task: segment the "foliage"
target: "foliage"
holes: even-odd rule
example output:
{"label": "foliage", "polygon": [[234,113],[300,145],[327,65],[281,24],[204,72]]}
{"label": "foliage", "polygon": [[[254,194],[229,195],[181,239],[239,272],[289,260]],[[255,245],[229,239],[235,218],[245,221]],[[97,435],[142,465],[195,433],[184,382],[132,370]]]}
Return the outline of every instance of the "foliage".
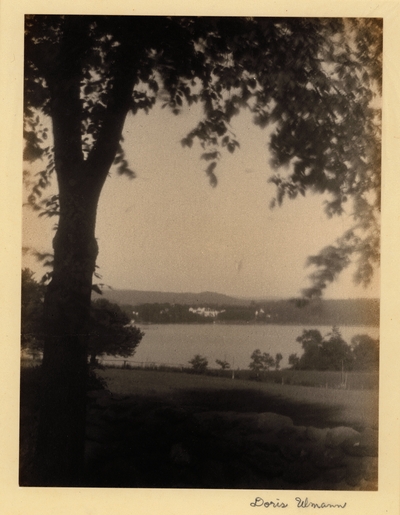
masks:
{"label": "foliage", "polygon": [[277,353],[275,357],[275,369],[278,370],[280,369],[280,362],[282,361],[283,357],[281,353]]}
{"label": "foliage", "polygon": [[170,323],[174,324],[179,323],[211,323],[215,320],[211,317],[206,317],[189,310],[190,306],[176,303],[172,304],[168,303],[148,303],[135,306],[131,311],[136,311],[139,321],[146,323],[166,324]]}
{"label": "foliage", "polygon": [[288,362],[294,370],[298,369],[300,364],[300,359],[297,355],[297,353],[291,353],[289,357]]}
{"label": "foliage", "polygon": [[[239,322],[309,325],[379,325],[379,301],[375,299],[314,299],[301,309],[297,307],[295,302],[288,300],[279,300],[259,301],[250,305],[237,306],[227,305],[211,305],[207,307],[218,312],[217,317],[205,316],[189,310],[193,305],[174,303],[151,303],[120,306],[130,317],[134,311],[137,322],[162,324],[167,323],[190,323]],[[268,316],[260,317],[255,314],[262,308]]]}
{"label": "foliage", "polygon": [[22,269],[21,284],[21,348],[35,352],[43,349],[43,301],[45,289],[44,285],[38,282],[34,278],[34,272],[27,268]]}
{"label": "foliage", "polygon": [[97,357],[105,354],[115,356],[129,357],[133,355],[136,349],[145,334],[137,327],[131,324],[130,318],[124,313],[118,305],[110,302],[106,299],[98,299],[92,302],[91,319],[91,330],[89,342],[89,353],[91,357],[91,362],[94,363]]}
{"label": "foliage", "polygon": [[295,339],[300,343],[302,347],[304,352],[300,359],[299,366],[302,369],[319,369],[319,359],[320,347],[322,346],[322,342],[323,338],[319,330],[303,330],[303,334]]}
{"label": "foliage", "polygon": [[332,328],[332,332],[327,334],[324,338],[320,351],[320,361],[319,368],[323,370],[342,370],[340,369],[348,370],[352,368],[353,364],[353,358],[350,347],[342,337],[340,331],[336,328]]}
{"label": "foliage", "polygon": [[191,365],[193,370],[197,373],[204,373],[207,369],[208,365],[208,361],[206,357],[199,355],[201,354],[196,354],[190,361],[189,359],[189,364]]}
{"label": "foliage", "polygon": [[216,359],[216,361],[217,365],[221,367],[222,370],[225,370],[230,369],[230,365],[226,360],[222,360]]}
{"label": "foliage", "polygon": [[[76,158],[88,164],[100,153],[102,144],[109,132],[111,111],[117,101],[115,96],[124,82],[131,89],[129,109],[133,114],[142,109],[148,112],[157,101],[177,115],[194,103],[202,103],[205,116],[181,142],[190,148],[197,139],[204,151],[201,156],[206,162],[206,172],[212,185],[217,185],[216,169],[223,150],[234,152],[240,147],[230,127],[231,120],[242,109],[249,110],[260,127],[271,126],[270,146],[273,167],[278,171],[270,179],[278,189],[273,205],[309,191],[329,194],[325,209],[328,216],[340,215],[350,201],[355,223],[352,229],[308,262],[317,269],[312,274],[313,286],[303,293],[309,297],[318,296],[356,256],[358,263],[355,279],[367,284],[379,258],[380,147],[380,100],[382,66],[382,23],[381,19],[255,18],[207,18],[88,16],[28,16],[26,21],[25,108],[25,158],[30,161],[42,158],[46,165],[33,181],[30,203],[50,216],[58,215],[57,196],[42,200],[42,193],[57,167],[53,152],[57,145],[43,119],[52,116],[54,129],[54,102],[60,92],[55,79],[73,77],[79,89],[80,100],[72,98],[63,116],[70,120]],[[133,177],[120,142],[115,148],[113,159],[118,173]],[[72,68],[59,69],[65,43],[71,45]],[[79,37],[80,44],[74,46],[73,41]]]}
{"label": "foliage", "polygon": [[228,322],[233,321],[249,322],[254,320],[254,310],[250,307],[242,306],[244,307],[238,306],[231,306],[226,308],[218,314],[217,319],[220,321]]}
{"label": "foliage", "polygon": [[[113,304],[106,299],[101,298],[92,302],[90,330],[88,337],[88,351],[93,365],[97,357],[105,354],[114,356],[119,355],[125,357],[132,356],[136,348],[139,344],[144,334],[140,329],[132,325],[130,319],[117,304]],[[26,268],[22,271],[21,330],[21,347],[34,351],[43,351],[43,303],[45,287],[42,283],[37,282],[33,277],[34,273]]]}
{"label": "foliage", "polygon": [[295,353],[289,357],[289,364],[291,364],[293,369],[312,370],[373,370],[378,368],[379,360],[379,342],[366,335],[357,335],[353,337],[351,346],[343,339],[338,328],[333,327],[331,332],[323,337],[319,331],[315,329],[309,330],[303,330],[303,334],[296,338],[303,348],[303,354],[299,359]]}
{"label": "foliage", "polygon": [[249,365],[250,369],[258,374],[264,371],[268,371],[274,364],[274,358],[268,353],[261,353],[260,349],[256,349],[251,356],[251,361]]}
{"label": "foliage", "polygon": [[354,358],[354,370],[377,370],[379,367],[379,341],[372,338],[368,335],[355,335],[351,341],[351,347]]}

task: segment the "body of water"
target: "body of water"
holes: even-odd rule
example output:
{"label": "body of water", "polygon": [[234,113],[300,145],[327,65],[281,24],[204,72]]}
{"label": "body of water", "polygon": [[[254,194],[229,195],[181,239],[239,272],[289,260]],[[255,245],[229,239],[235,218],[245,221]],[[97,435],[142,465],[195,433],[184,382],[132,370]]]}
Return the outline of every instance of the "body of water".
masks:
{"label": "body of water", "polygon": [[[318,329],[323,336],[332,331],[332,326],[324,326],[268,325],[203,324],[156,324],[140,326],[145,334],[133,357],[127,359],[128,362],[153,363],[183,366],[189,366],[188,361],[196,354],[200,354],[208,359],[209,368],[218,368],[215,362],[216,359],[228,361],[232,368],[247,369],[251,360],[250,356],[255,349],[270,353],[274,357],[279,351],[283,356],[281,367],[287,367],[289,355],[293,353],[302,354],[302,347],[295,339],[302,334],[304,329]],[[379,327],[354,327],[342,326],[340,331],[345,341],[350,344],[352,337],[358,334],[367,334],[374,338],[379,338]],[[105,357],[103,361],[108,362],[119,358]]]}

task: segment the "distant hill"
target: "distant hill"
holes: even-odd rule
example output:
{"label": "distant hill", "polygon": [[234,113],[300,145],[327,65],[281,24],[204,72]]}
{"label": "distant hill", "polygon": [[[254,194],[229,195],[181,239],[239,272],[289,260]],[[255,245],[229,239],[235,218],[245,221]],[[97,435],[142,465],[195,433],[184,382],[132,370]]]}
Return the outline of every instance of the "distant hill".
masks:
{"label": "distant hill", "polygon": [[129,304],[133,306],[142,304],[165,303],[173,304],[194,305],[198,306],[207,304],[208,305],[246,306],[251,304],[251,300],[232,297],[222,294],[212,292],[190,293],[158,292],[150,291],[128,290],[104,290],[103,296],[113,302],[120,304]]}
{"label": "distant hill", "polygon": [[[379,299],[330,299],[314,300],[304,307],[300,308],[292,301],[285,299],[258,299],[254,300],[233,297],[213,292],[189,293],[155,292],[132,290],[105,290],[103,294],[109,301],[124,305],[134,307],[147,304],[162,304],[196,306],[223,309],[227,311],[219,316],[219,321],[235,323],[239,321],[272,323],[285,325],[292,324],[314,326],[322,325],[339,326],[379,326]],[[175,314],[174,323],[183,323],[187,321],[179,311],[179,315]],[[152,318],[148,321],[156,322]]]}

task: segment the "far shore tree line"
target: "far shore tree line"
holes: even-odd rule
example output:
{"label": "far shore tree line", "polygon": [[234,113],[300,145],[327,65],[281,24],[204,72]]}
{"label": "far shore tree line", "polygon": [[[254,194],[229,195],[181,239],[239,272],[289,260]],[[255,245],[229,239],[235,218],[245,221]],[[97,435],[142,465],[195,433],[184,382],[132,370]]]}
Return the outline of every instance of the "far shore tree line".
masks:
{"label": "far shore tree line", "polygon": [[200,324],[215,323],[235,323],[290,324],[325,325],[330,326],[351,325],[356,326],[368,325],[379,326],[379,301],[375,299],[314,299],[300,309],[294,300],[253,301],[241,306],[235,305],[219,305],[193,306],[188,304],[154,303],[146,303],[138,305],[121,304],[121,308],[138,323],[145,324],[157,324],[196,323]]}

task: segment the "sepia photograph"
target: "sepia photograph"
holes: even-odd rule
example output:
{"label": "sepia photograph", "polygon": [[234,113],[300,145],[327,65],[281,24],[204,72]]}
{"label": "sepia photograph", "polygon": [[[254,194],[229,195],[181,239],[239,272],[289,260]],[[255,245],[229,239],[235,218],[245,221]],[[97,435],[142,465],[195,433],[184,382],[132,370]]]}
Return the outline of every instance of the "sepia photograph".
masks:
{"label": "sepia photograph", "polygon": [[25,19],[24,90],[24,177],[25,193],[23,250],[29,264],[22,269],[20,486],[45,486],[268,489],[377,490],[378,481],[379,292],[382,52],[382,18],[289,18],[27,15]]}
{"label": "sepia photograph", "polygon": [[[389,476],[389,441],[395,440],[394,410],[386,405],[399,397],[391,376],[388,324],[397,320],[395,305],[387,301],[388,230],[381,218],[391,212],[384,199],[389,187],[385,172],[385,87],[394,77],[385,74],[386,17],[380,12],[334,15],[205,14],[120,11],[100,13],[32,10],[20,16],[19,143],[13,159],[19,168],[20,225],[16,245],[20,257],[13,265],[18,342],[13,350],[14,382],[17,386],[13,484],[24,499],[36,498],[38,508],[57,492],[74,500],[93,491],[106,503],[86,513],[105,513],[106,506],[150,512],[185,513],[202,498],[211,499],[212,512],[247,513],[257,508],[345,510],[356,515],[369,497],[374,507],[385,490],[388,513],[395,513],[397,467]],[[174,501],[164,510],[160,507],[163,496]],[[221,506],[229,497],[243,504]]]}

